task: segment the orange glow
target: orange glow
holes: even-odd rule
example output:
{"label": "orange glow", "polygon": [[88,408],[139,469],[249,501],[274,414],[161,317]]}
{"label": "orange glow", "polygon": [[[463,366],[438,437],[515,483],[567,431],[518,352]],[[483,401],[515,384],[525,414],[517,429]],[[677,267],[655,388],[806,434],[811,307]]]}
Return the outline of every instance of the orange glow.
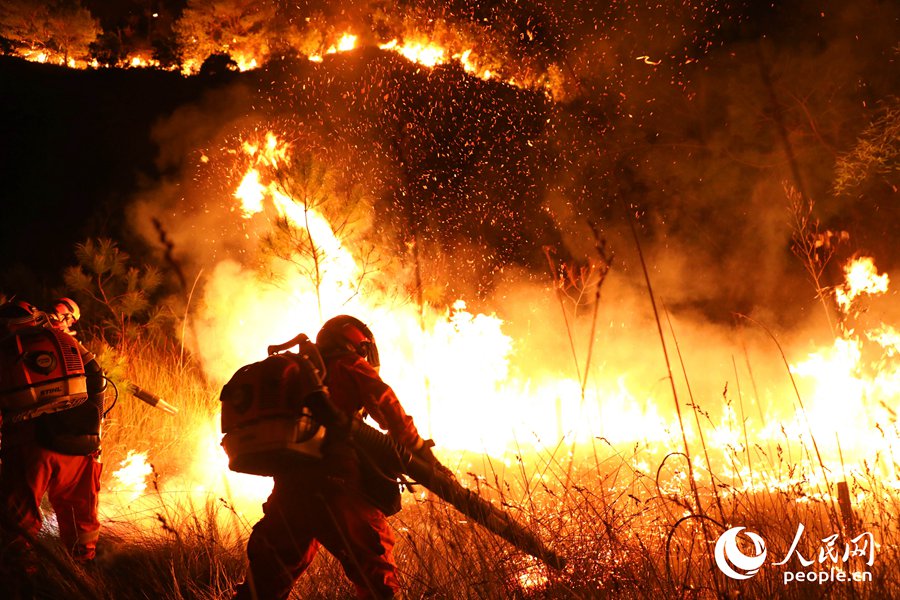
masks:
{"label": "orange glow", "polygon": [[75,69],[82,69],[86,68],[91,64],[84,60],[78,60],[72,57],[66,57],[65,55],[45,49],[40,50],[24,50],[18,55],[22,58],[28,61],[44,64],[53,64]]}
{"label": "orange glow", "polygon": [[536,559],[529,557],[524,557],[517,560],[516,569],[518,573],[516,577],[520,587],[524,589],[540,588],[546,585],[549,581],[546,566]]}
{"label": "orange glow", "polygon": [[[497,315],[471,313],[462,299],[445,308],[425,306],[422,318],[416,305],[392,306],[384,292],[374,289],[362,294],[355,293],[362,273],[353,250],[338,237],[316,207],[304,207],[302,199],[289,198],[274,183],[267,170],[291,162],[291,149],[270,132],[257,141],[244,141],[243,151],[250,160],[235,194],[246,219],[264,214],[267,207],[310,237],[320,252],[318,295],[308,276],[289,269],[279,273],[279,290],[234,267],[220,266],[221,292],[211,291],[207,302],[217,304],[220,296],[228,305],[213,310],[219,314],[256,315],[252,329],[260,338],[251,352],[246,342],[247,322],[245,318],[218,325],[216,334],[218,353],[206,361],[216,378],[225,378],[241,364],[260,359],[264,346],[291,336],[296,331],[316,332],[319,323],[339,311],[357,315],[374,324],[382,356],[382,373],[423,428],[447,449],[483,450],[500,455],[515,444],[544,442],[563,438],[580,443],[600,436],[614,443],[638,440],[666,440],[676,429],[672,416],[659,412],[660,401],[638,397],[629,389],[626,377],[602,378],[582,394],[578,381],[565,375],[531,373],[512,366],[520,361],[516,341],[504,330],[505,324]],[[856,406],[879,390],[889,390],[897,375],[877,376],[860,372],[858,340],[838,338],[832,347],[823,349],[791,368],[811,395],[809,410],[816,426],[833,432],[844,419],[833,407],[839,398],[842,405]],[[722,447],[740,444],[743,436],[737,415],[726,412],[712,437],[712,444]],[[891,331],[882,330],[879,337],[888,349],[897,349]],[[693,424],[685,424],[689,440],[696,436]],[[284,311],[285,305],[307,307],[302,311]],[[848,266],[848,281],[859,267]],[[817,382],[810,391],[807,379]],[[869,428],[859,425],[860,436]],[[320,301],[324,314],[316,313]]]}
{"label": "orange glow", "polygon": [[476,63],[470,59],[472,52],[471,50],[467,50],[453,57],[461,62],[460,63],[465,71],[469,73],[480,77],[485,80],[490,79],[493,75],[491,71],[486,69],[479,73],[479,68]]}
{"label": "orange glow", "polygon": [[271,492],[273,484],[272,478],[249,475],[232,471],[228,467],[228,460],[220,444],[221,436],[218,425],[220,417],[217,413],[214,418],[202,427],[195,437],[194,460],[183,487],[193,495],[201,498],[207,495],[225,495],[227,500],[243,515],[252,521],[262,516],[261,505]]}
{"label": "orange glow", "polygon": [[860,371],[861,348],[858,340],[854,338],[838,338],[830,348],[824,348],[810,355],[808,359],[792,367],[792,372],[799,376],[802,381],[809,382],[811,405],[808,410],[814,430],[832,438],[837,431],[846,430],[846,435],[853,435],[855,431],[864,435],[867,429],[853,427],[848,421],[860,415],[856,409],[860,409],[872,380]]}
{"label": "orange glow", "polygon": [[263,200],[265,196],[265,187],[259,182],[259,173],[255,170],[251,170],[246,174],[234,195],[240,200],[244,216],[249,216],[262,210],[263,206]]}

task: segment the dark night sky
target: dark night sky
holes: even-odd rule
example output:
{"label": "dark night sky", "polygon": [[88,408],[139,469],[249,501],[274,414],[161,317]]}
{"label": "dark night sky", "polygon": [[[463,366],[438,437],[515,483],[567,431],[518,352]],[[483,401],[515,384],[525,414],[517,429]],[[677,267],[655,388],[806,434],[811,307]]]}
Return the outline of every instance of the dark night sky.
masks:
{"label": "dark night sky", "polygon": [[12,257],[37,270],[50,271],[60,266],[60,252],[89,235],[122,231],[122,205],[134,192],[141,178],[158,176],[154,163],[157,151],[149,136],[153,121],[197,95],[197,86],[173,74],[158,72],[114,71],[79,72],[59,67],[29,63],[5,56],[0,59],[0,79],[10,83],[2,94],[2,122],[0,126],[3,177],[2,202],[8,212],[2,223],[3,256]]}

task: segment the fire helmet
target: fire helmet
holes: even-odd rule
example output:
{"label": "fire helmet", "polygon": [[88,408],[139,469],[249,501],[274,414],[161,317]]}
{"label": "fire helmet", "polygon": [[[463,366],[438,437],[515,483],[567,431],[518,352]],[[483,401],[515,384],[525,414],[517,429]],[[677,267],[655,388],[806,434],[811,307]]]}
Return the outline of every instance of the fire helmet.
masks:
{"label": "fire helmet", "polygon": [[76,332],[72,329],[80,318],[80,309],[75,301],[67,297],[63,297],[55,300],[52,305],[52,309],[49,311],[48,316],[53,327],[70,335],[75,336]]}
{"label": "fire helmet", "polygon": [[62,297],[55,300],[53,304],[55,313],[59,315],[71,315],[72,319],[71,325],[74,325],[80,318],[80,309],[77,303],[71,299],[66,297]]}
{"label": "fire helmet", "polygon": [[349,352],[353,352],[366,359],[372,367],[378,368],[380,364],[377,347],[371,330],[357,318],[347,315],[340,315],[326,321],[316,336],[316,345],[322,355],[327,358]]}

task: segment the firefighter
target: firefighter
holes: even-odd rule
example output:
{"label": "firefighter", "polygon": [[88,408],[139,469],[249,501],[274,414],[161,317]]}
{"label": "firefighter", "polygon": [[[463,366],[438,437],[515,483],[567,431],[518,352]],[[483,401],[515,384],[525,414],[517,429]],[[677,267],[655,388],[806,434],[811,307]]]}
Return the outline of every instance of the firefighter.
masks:
{"label": "firefighter", "polygon": [[53,310],[48,312],[52,324],[56,328],[74,337],[77,335],[73,328],[80,318],[81,314],[78,304],[72,299],[65,297],[57,298],[53,303]]}
{"label": "firefighter", "polygon": [[[274,476],[274,489],[264,505],[264,516],[254,527],[247,545],[249,564],[247,576],[236,590],[235,600],[271,600],[287,598],[296,580],[310,564],[321,545],[338,559],[360,598],[391,598],[400,596],[400,586],[393,554],[394,536],[388,525],[385,512],[392,514],[399,509],[399,488],[395,482],[389,482],[392,491],[378,501],[364,483],[365,463],[346,439],[334,431],[328,431],[323,449],[323,458]],[[431,443],[422,439],[411,417],[406,414],[393,390],[378,376],[379,359],[374,337],[367,326],[353,316],[341,315],[326,322],[317,335],[316,345],[325,362],[326,372],[325,382],[333,405],[349,418],[361,418],[363,411],[372,417],[396,442],[443,470],[430,449]]]}
{"label": "firefighter", "polygon": [[[106,378],[94,355],[78,343],[85,370],[88,399],[75,407],[18,422],[4,422],[2,426],[2,469],[0,473],[0,502],[4,511],[1,553],[11,552],[28,562],[31,551],[28,539],[38,533],[42,526],[41,502],[45,492],[56,515],[61,540],[76,561],[86,564],[94,561],[99,532],[98,499],[102,466],[99,460],[101,426]],[[28,304],[19,303],[0,307],[0,316],[19,320],[32,316],[35,324],[48,323],[47,316]],[[75,321],[56,319],[55,328],[66,332]]]}

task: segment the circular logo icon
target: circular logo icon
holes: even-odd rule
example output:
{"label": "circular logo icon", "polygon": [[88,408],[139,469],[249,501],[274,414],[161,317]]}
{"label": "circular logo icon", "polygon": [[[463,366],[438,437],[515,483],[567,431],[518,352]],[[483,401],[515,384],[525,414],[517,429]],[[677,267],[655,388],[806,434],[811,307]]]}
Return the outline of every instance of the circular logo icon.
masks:
{"label": "circular logo icon", "polygon": [[57,367],[57,360],[54,354],[46,351],[38,351],[31,353],[26,353],[25,358],[26,364],[30,369],[43,375],[48,375]]}
{"label": "circular logo icon", "polygon": [[756,533],[746,531],[745,535],[752,541],[755,553],[751,557],[744,554],[737,544],[737,536],[746,528],[742,527],[734,527],[723,533],[717,541],[714,553],[716,564],[723,573],[729,577],[740,580],[748,579],[757,573],[766,559],[767,551],[764,540]]}

